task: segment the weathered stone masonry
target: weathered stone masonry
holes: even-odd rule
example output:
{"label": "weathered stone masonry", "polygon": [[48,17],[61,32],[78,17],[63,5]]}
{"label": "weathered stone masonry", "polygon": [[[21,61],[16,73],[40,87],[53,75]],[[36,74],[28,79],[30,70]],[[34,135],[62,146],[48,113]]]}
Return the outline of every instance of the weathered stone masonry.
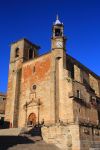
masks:
{"label": "weathered stone masonry", "polygon": [[33,44],[26,39],[22,39],[16,42],[11,44],[11,51],[9,69],[7,100],[5,114],[5,120],[10,122],[10,126],[15,127],[24,127],[29,125],[33,125],[44,121],[44,125],[42,128],[42,135],[44,140],[48,143],[53,143],[62,149],[75,150],[87,150],[100,144],[100,77],[98,76],[86,67],[72,57],[66,53],[66,39],[64,35],[64,25],[57,19],[53,26],[51,44],[51,50],[49,53],[39,56],[38,53],[39,46]]}

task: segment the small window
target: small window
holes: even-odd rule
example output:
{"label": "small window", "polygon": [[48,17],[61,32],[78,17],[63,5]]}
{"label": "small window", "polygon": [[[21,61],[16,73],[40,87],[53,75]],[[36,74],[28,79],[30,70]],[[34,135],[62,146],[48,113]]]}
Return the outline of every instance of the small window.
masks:
{"label": "small window", "polygon": [[90,133],[88,128],[84,128],[83,131],[83,133],[90,135],[88,134]]}
{"label": "small window", "polygon": [[61,29],[55,29],[55,36],[62,36]]}
{"label": "small window", "polygon": [[95,106],[97,105],[97,102],[96,97],[92,96],[90,96],[90,103]]}
{"label": "small window", "polygon": [[80,90],[77,90],[77,98],[81,98],[81,95]]}
{"label": "small window", "polygon": [[6,98],[3,98],[3,100],[6,100]]}
{"label": "small window", "polygon": [[33,74],[35,71],[35,65],[33,68]]}
{"label": "small window", "polygon": [[19,48],[16,48],[15,52],[15,56],[16,58],[19,57]]}
{"label": "small window", "polygon": [[29,49],[29,59],[32,59],[33,57],[33,50],[31,49]]}

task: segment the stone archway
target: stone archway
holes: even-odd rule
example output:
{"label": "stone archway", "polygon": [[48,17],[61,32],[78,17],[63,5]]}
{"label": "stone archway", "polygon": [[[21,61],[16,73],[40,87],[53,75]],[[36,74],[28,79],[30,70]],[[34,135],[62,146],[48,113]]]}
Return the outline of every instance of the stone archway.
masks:
{"label": "stone archway", "polygon": [[30,125],[34,126],[36,123],[36,114],[35,113],[31,113],[28,117],[28,125]]}

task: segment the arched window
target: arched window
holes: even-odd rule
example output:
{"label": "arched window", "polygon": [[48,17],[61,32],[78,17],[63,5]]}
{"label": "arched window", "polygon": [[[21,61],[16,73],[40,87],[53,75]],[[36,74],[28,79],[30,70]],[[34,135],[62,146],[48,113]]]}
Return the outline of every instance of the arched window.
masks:
{"label": "arched window", "polygon": [[62,36],[62,34],[61,29],[55,29],[55,36]]}
{"label": "arched window", "polygon": [[16,48],[15,52],[15,56],[16,58],[19,57],[19,48]]}
{"label": "arched window", "polygon": [[77,98],[81,98],[81,94],[80,90],[77,90]]}

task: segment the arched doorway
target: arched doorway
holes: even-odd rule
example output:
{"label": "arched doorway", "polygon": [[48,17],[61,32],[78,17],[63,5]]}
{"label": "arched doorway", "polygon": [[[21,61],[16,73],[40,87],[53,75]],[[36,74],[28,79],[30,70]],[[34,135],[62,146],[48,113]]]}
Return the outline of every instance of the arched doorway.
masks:
{"label": "arched doorway", "polygon": [[28,125],[30,126],[34,126],[36,123],[36,117],[35,113],[31,113],[28,118]]}

